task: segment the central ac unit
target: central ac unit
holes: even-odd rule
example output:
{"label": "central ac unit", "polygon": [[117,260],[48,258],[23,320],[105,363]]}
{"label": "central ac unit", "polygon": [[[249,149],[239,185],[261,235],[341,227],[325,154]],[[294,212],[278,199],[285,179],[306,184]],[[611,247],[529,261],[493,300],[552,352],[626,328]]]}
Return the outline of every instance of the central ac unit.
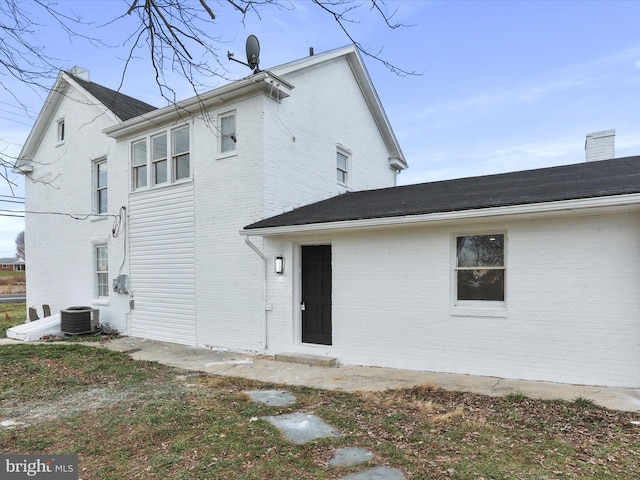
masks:
{"label": "central ac unit", "polygon": [[74,306],[60,311],[61,328],[61,332],[67,334],[74,335],[92,333],[96,331],[99,323],[99,311],[100,310],[85,306]]}

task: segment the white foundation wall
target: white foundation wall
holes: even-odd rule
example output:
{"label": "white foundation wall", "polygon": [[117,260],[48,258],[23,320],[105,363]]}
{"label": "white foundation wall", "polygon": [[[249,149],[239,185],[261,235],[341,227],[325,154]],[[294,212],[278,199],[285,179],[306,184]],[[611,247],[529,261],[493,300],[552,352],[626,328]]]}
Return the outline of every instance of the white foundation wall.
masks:
{"label": "white foundation wall", "polygon": [[[106,157],[108,164],[108,215],[117,215],[121,206],[126,206],[126,192],[119,182],[114,154],[115,142],[102,134],[101,130],[113,123],[113,119],[101,109],[89,104],[84,96],[72,89],[62,99],[57,113],[52,120],[34,157],[32,179],[26,178],[26,210],[33,212],[50,212],[43,214],[26,214],[25,233],[27,256],[27,307],[35,307],[42,318],[42,304],[50,305],[52,313],[71,306],[89,306],[100,309],[100,323],[107,323],[122,332],[127,330],[128,297],[109,292],[109,298],[97,298],[95,267],[95,247],[99,244],[107,245],[109,260],[109,283],[116,276],[123,259],[125,234],[122,229],[117,239],[112,236],[113,217],[84,217],[93,212],[93,162]],[[61,143],[57,141],[57,120],[65,118],[65,140]],[[72,219],[67,213],[76,215],[80,219]]]}
{"label": "white foundation wall", "polygon": [[[500,221],[451,226],[407,228],[336,234],[319,242],[332,244],[333,282],[333,347],[300,345],[297,325],[300,320],[294,304],[299,287],[299,275],[295,268],[286,279],[273,277],[269,279],[269,298],[278,303],[269,314],[269,350],[273,353],[280,351],[296,351],[336,356],[341,363],[571,383],[631,387],[640,387],[640,217],[637,213],[588,216],[574,215],[559,218],[519,221]],[[506,262],[506,311],[490,313],[486,310],[460,309],[453,308],[453,239],[456,235],[504,233]],[[307,242],[302,236],[297,242],[269,240],[274,251],[290,249],[295,258],[298,243]]]}

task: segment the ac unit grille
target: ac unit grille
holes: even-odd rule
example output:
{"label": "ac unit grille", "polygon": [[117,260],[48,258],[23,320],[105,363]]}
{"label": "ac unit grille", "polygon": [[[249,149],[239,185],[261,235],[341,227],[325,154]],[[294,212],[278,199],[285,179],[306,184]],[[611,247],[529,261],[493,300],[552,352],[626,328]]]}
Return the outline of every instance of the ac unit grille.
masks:
{"label": "ac unit grille", "polygon": [[84,306],[68,307],[67,309],[60,310],[61,332],[67,334],[74,335],[90,333],[94,332],[97,328],[99,315],[99,310]]}

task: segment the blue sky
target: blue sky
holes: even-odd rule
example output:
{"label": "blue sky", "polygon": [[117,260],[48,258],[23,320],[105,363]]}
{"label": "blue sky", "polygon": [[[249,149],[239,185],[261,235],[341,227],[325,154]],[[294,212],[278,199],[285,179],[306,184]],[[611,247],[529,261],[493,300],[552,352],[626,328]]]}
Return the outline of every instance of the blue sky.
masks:
{"label": "blue sky", "polygon": [[[364,60],[410,167],[398,177],[403,184],[583,162],[586,133],[616,129],[616,157],[640,154],[640,35],[636,24],[640,16],[640,1],[388,1],[390,10],[397,8],[396,21],[411,26],[390,30],[365,8],[353,16],[360,22],[350,25],[351,33],[360,43],[400,67],[423,75],[400,77],[366,56]],[[264,9],[259,17],[250,14],[243,23],[228,10],[219,13],[219,33],[228,42],[221,47],[222,56],[230,49],[242,60],[246,36],[256,34],[261,42],[261,69],[304,57],[312,46],[317,53],[342,46],[350,42],[337,25],[310,2],[293,0],[294,9]],[[51,56],[59,58],[62,69],[78,65],[90,70],[92,81],[114,88],[119,86],[126,49],[118,46],[132,19],[102,28],[92,28],[91,35],[105,39],[113,48],[72,41],[40,13],[32,12],[42,25],[37,35]],[[10,88],[29,105],[28,113],[18,108],[6,92],[0,92],[0,149],[17,155],[47,95],[13,83]],[[165,104],[156,90],[142,50],[138,50],[122,87],[123,92],[158,106]],[[102,22],[127,9],[126,1],[59,1],[60,5]],[[14,237],[24,228],[21,219],[0,216],[0,257],[14,254]],[[176,77],[171,80],[180,100],[192,96],[188,83]],[[227,78],[234,79],[248,75],[246,67],[227,61]],[[0,195],[11,195],[10,190],[2,184]],[[12,209],[17,205],[2,203],[0,208]],[[15,192],[24,196],[22,185]]]}

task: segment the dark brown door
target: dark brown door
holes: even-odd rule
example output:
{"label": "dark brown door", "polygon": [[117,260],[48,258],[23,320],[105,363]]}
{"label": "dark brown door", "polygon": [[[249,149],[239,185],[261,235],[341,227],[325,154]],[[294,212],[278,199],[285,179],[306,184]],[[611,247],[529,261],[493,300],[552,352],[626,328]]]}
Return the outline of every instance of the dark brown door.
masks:
{"label": "dark brown door", "polygon": [[328,345],[332,345],[332,321],[331,317],[332,303],[332,284],[331,245],[319,245],[315,246],[302,246],[302,343],[308,343]]}

